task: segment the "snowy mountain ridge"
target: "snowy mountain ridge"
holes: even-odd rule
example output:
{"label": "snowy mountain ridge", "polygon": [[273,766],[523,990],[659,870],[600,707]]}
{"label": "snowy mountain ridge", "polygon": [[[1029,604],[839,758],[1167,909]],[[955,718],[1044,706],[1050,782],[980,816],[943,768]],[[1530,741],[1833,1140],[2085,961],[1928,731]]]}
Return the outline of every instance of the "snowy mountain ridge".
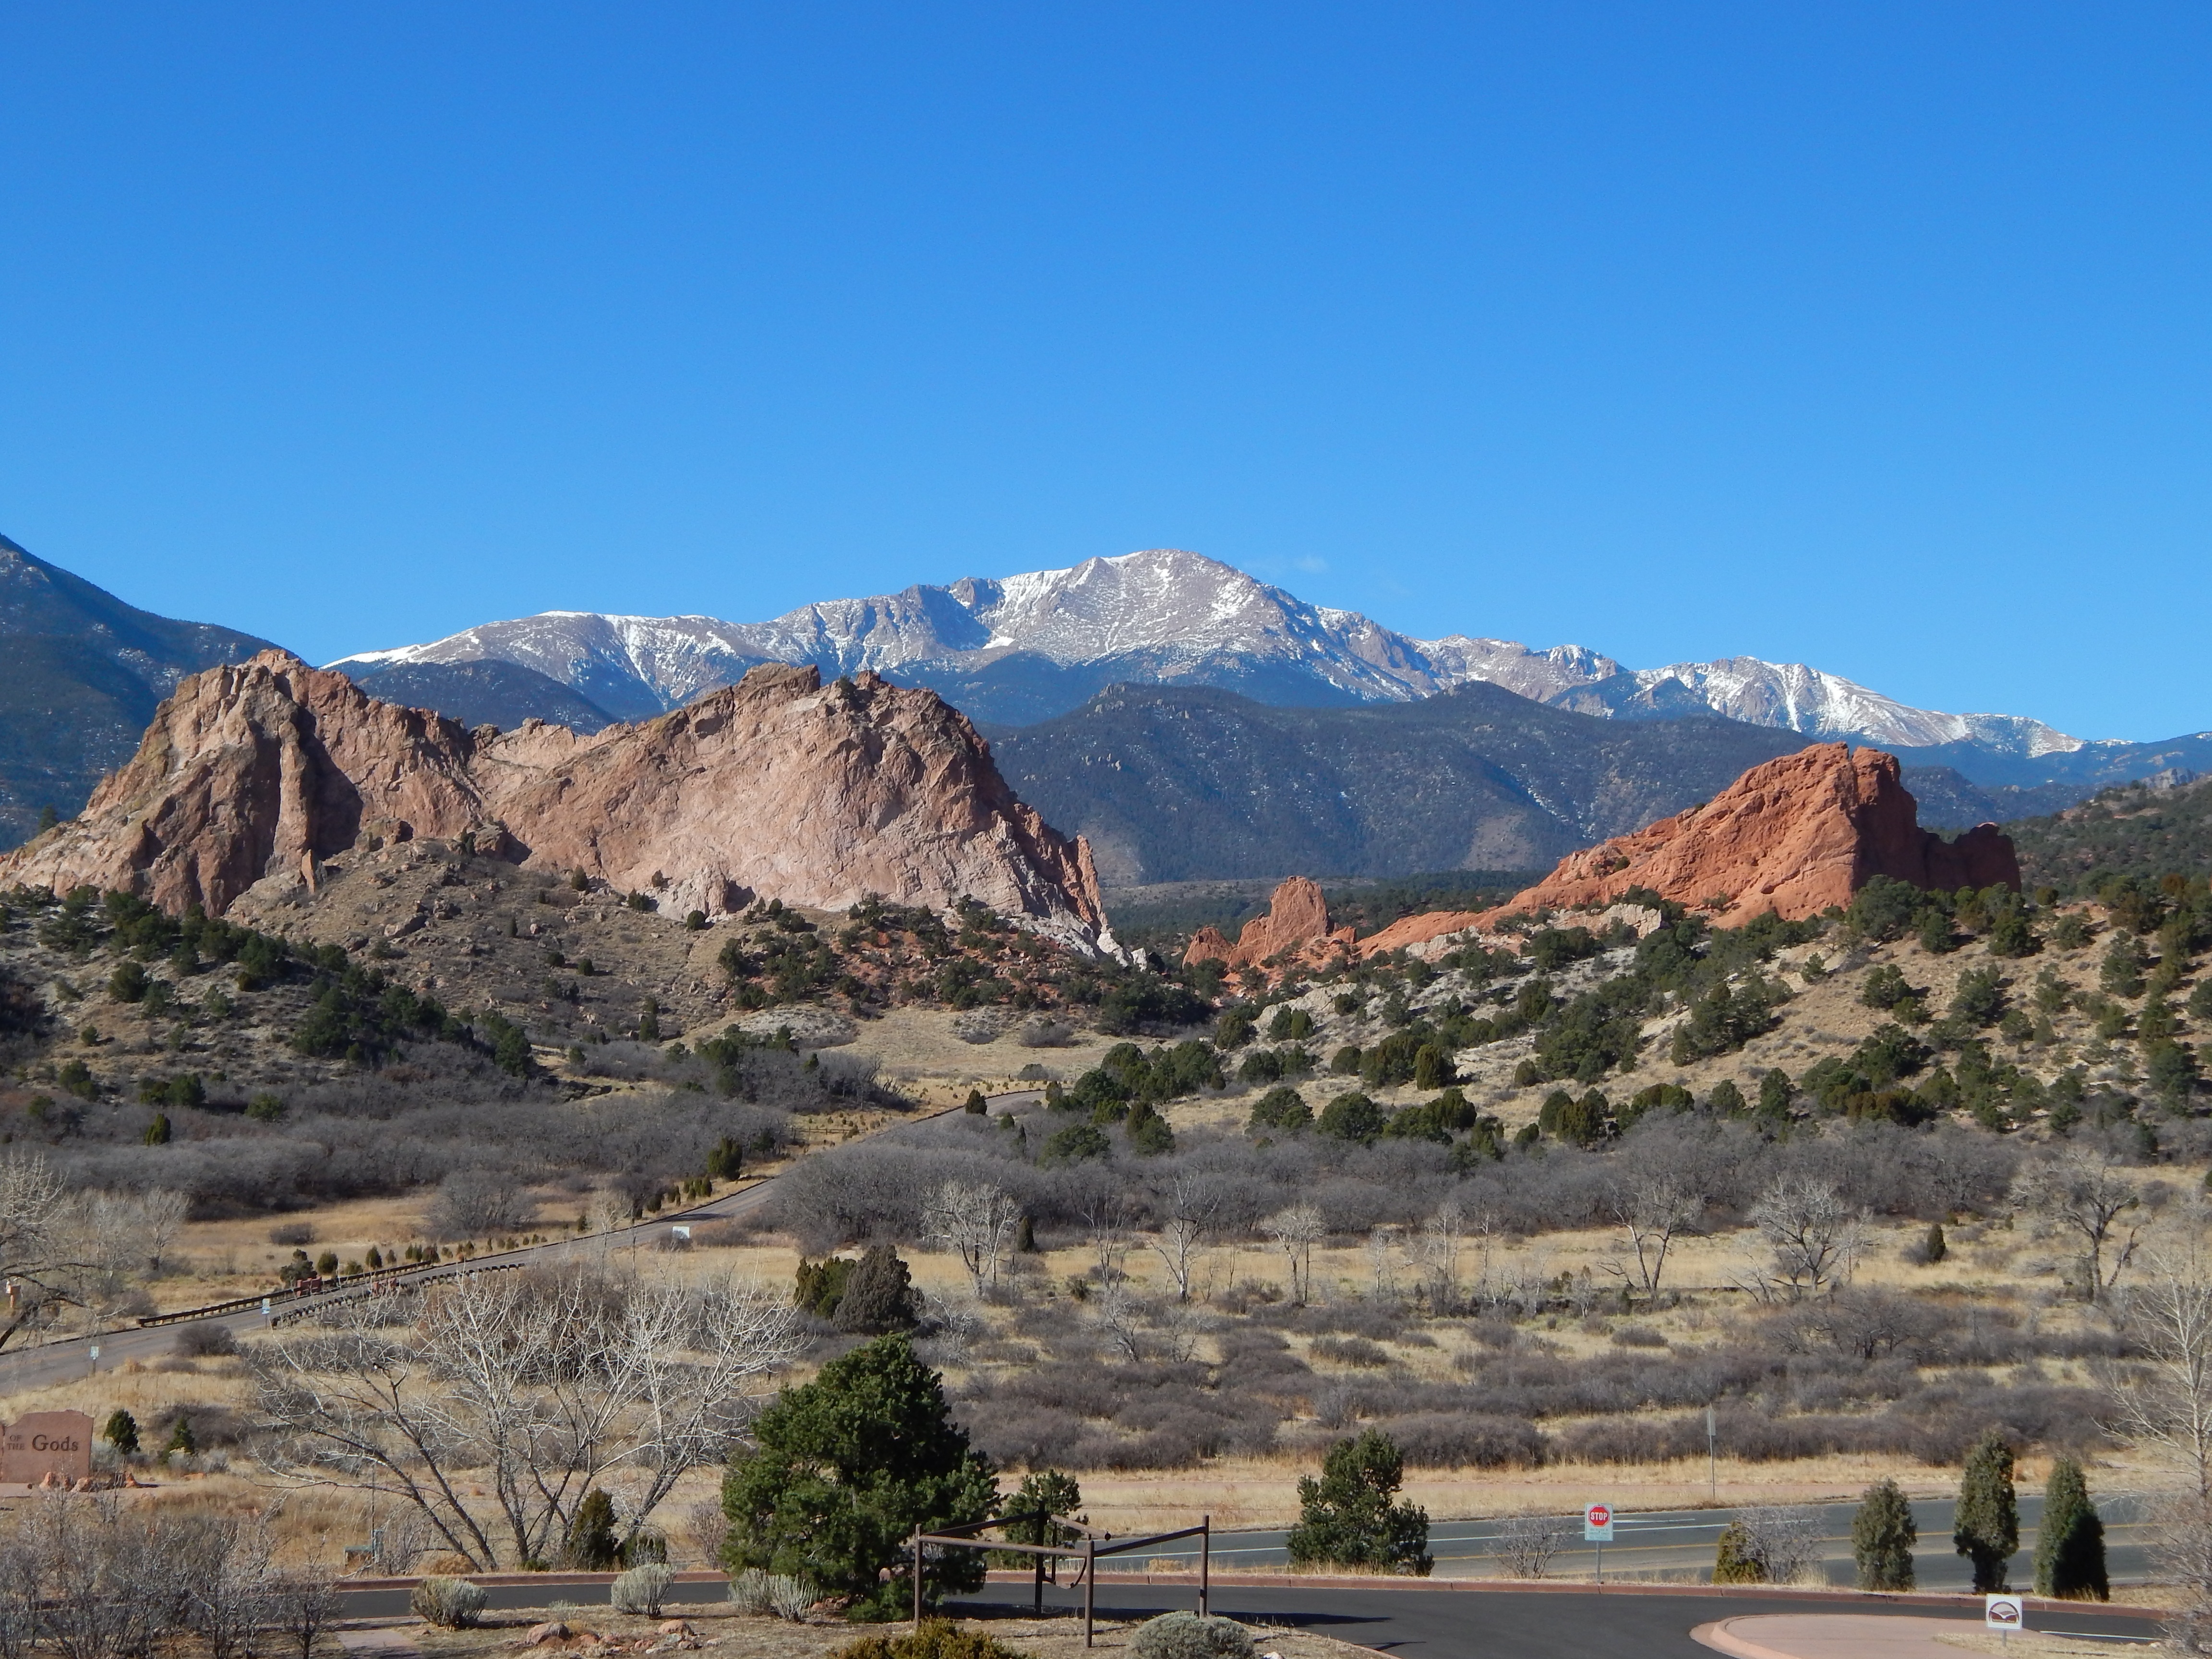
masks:
{"label": "snowy mountain ridge", "polygon": [[937,688],[976,718],[1018,724],[1073,708],[1114,681],[1218,685],[1273,703],[1323,705],[1411,701],[1476,679],[1575,711],[1636,720],[1706,713],[1821,738],[1850,738],[1911,748],[1954,743],[2022,759],[2081,750],[2083,743],[2029,717],[1920,709],[1807,665],[1736,657],[1636,671],[1579,645],[1533,650],[1516,641],[1454,635],[1427,641],[1398,633],[1358,612],[1315,605],[1222,562],[1182,550],[1153,550],[1090,560],[1067,568],[911,586],[896,594],[817,602],[766,622],[740,624],[704,616],[654,617],[561,611],[479,625],[435,642],[360,653],[330,665],[366,679],[394,665],[504,659],[557,679],[622,719],[641,719],[679,706],[763,661],[811,663],[830,676],[870,670]]}

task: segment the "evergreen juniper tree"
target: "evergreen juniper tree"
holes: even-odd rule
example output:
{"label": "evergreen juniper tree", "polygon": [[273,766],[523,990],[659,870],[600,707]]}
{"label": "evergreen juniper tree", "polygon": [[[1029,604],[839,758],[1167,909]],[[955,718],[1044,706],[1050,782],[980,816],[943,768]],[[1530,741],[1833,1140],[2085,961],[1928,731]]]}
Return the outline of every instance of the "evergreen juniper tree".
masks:
{"label": "evergreen juniper tree", "polygon": [[1954,1542],[1957,1554],[1972,1559],[1974,1592],[1984,1594],[2008,1590],[2008,1563],[2018,1547],[2018,1515],[2014,1484],[2014,1454],[1998,1431],[1991,1428],[1972,1448],[1966,1460],[1955,1516]]}
{"label": "evergreen juniper tree", "polygon": [[577,1571],[607,1571],[617,1565],[619,1555],[619,1543],[615,1532],[616,1512],[611,1495],[595,1487],[586,1493],[569,1525],[563,1553],[566,1565]]}
{"label": "evergreen juniper tree", "polygon": [[1300,1519],[1285,1542],[1292,1565],[1325,1565],[1370,1567],[1389,1572],[1426,1577],[1434,1565],[1427,1548],[1429,1521],[1424,1508],[1391,1502],[1402,1483],[1403,1458],[1396,1444],[1380,1430],[1370,1428],[1356,1438],[1340,1442],[1328,1452],[1320,1480],[1307,1475],[1299,1479]]}
{"label": "evergreen juniper tree", "polygon": [[[725,1565],[806,1577],[828,1593],[850,1595],[854,1618],[896,1618],[913,1605],[907,1543],[917,1526],[927,1531],[987,1519],[1000,1507],[994,1470],[953,1419],[940,1376],[916,1358],[904,1335],[889,1335],[830,1362],[811,1382],[787,1390],[754,1424],[755,1446],[737,1453],[724,1477],[722,1503],[731,1527],[723,1552]],[[925,1600],[981,1587],[985,1565],[980,1552],[958,1551],[925,1564]]]}
{"label": "evergreen juniper tree", "polygon": [[2036,1594],[2057,1598],[2107,1601],[2109,1593],[2103,1522],[2087,1493],[2081,1468],[2074,1459],[2062,1457],[2054,1462],[2046,1487],[2045,1505],[2034,1562]]}
{"label": "evergreen juniper tree", "polygon": [[1893,1480],[1886,1479],[1868,1488],[1853,1519],[1852,1537],[1859,1589],[1870,1591],[1911,1591],[1916,1583],[1911,1547],[1917,1541],[1917,1526],[1905,1494]]}
{"label": "evergreen juniper tree", "polygon": [[912,1330],[920,1321],[921,1295],[912,1285],[909,1267],[889,1245],[871,1245],[848,1271],[831,1319],[840,1330],[862,1334],[878,1335]]}
{"label": "evergreen juniper tree", "polygon": [[1735,1520],[1723,1528],[1718,1537],[1711,1583],[1754,1583],[1765,1582],[1765,1567],[1756,1553],[1751,1534],[1742,1521]]}

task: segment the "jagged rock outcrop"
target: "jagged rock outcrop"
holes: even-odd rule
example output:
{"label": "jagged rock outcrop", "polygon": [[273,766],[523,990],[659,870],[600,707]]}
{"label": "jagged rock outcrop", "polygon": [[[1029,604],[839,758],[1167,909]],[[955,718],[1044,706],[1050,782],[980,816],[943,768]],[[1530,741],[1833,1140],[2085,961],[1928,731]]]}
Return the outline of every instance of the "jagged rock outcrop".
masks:
{"label": "jagged rock outcrop", "polygon": [[1087,845],[1060,836],[1011,793],[969,721],[928,690],[895,688],[871,673],[823,687],[817,670],[770,664],[667,716],[586,735],[533,721],[506,734],[373,700],[346,678],[273,651],[186,680],[160,709],[132,761],[102,783],[82,816],[0,861],[0,883],[133,889],[173,911],[196,902],[218,915],[258,881],[313,880],[319,861],[343,854],[366,838],[471,837],[477,850],[659,893],[663,909],[720,912],[769,896],[811,907],[842,908],[870,891],[902,903],[943,906],[966,896],[1079,944],[1096,944],[1105,925]]}
{"label": "jagged rock outcrop", "polygon": [[1210,925],[1199,929],[1183,958],[1187,965],[1207,959],[1220,959],[1232,970],[1280,958],[1302,959],[1352,943],[1352,929],[1331,930],[1325,900],[1319,885],[1305,877],[1292,877],[1280,883],[1271,896],[1269,914],[1247,922],[1234,945]]}
{"label": "jagged rock outcrop", "polygon": [[1769,910],[1796,921],[1842,903],[1878,874],[1935,890],[2021,884],[2013,843],[1993,825],[1984,824],[1951,842],[1917,827],[1916,802],[1902,783],[1898,760],[1886,752],[1839,744],[1817,745],[1753,768],[1711,802],[1563,859],[1550,876],[1500,908],[1433,933],[1490,927],[1510,915],[1605,904],[1636,887],[1688,905],[1713,903],[1717,923],[1733,927]]}

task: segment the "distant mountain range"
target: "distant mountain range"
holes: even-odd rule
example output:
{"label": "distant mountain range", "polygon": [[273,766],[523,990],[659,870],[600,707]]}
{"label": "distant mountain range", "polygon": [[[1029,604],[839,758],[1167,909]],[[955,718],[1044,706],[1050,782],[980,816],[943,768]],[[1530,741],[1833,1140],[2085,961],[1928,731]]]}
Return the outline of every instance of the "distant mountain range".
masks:
{"label": "distant mountain range", "polygon": [[[2148,744],[2082,742],[2026,717],[1921,710],[1810,667],[1741,658],[1638,672],[1576,645],[1542,650],[1467,635],[1416,641],[1355,613],[1319,607],[1196,554],[1155,550],[1051,571],[812,605],[764,624],[558,612],[479,627],[429,645],[362,653],[338,664],[376,697],[508,730],[533,717],[585,731],[661,714],[769,659],[811,664],[830,677],[873,670],[939,691],[991,737],[1010,783],[1057,827],[1091,836],[1106,879],[1118,883],[1308,873],[1351,876],[1539,864],[1709,795],[1748,766],[1817,738],[1871,742],[1899,753],[1924,823],[1955,828],[2051,812],[2109,785],[2163,772],[2212,772],[2212,732]],[[251,655],[266,642],[231,630],[152,617],[0,540],[0,848],[27,836],[44,805],[73,816],[100,774],[130,757],[158,701],[185,672]]]}
{"label": "distant mountain range", "polygon": [[268,647],[266,641],[218,626],[171,620],[134,608],[92,584],[34,556],[0,535],[0,849],[15,843],[34,830],[44,809],[73,817],[101,775],[132,756],[159,703],[183,677],[222,662],[240,661]]}
{"label": "distant mountain range", "polygon": [[1577,645],[1537,651],[1509,641],[1456,635],[1419,641],[1357,613],[1311,605],[1228,565],[1188,551],[1158,550],[1089,561],[1070,568],[908,588],[895,595],[818,602],[766,623],[556,612],[481,625],[432,643],[357,653],[332,665],[365,680],[403,665],[448,665],[492,659],[519,664],[561,683],[619,719],[638,719],[677,707],[763,660],[813,664],[827,677],[872,669],[904,682],[927,684],[980,721],[1024,726],[1066,714],[1116,683],[1213,686],[1273,705],[1318,707],[1410,702],[1465,684],[1486,681],[1536,701],[1598,716],[1644,720],[1705,713],[1820,738],[1846,738],[1895,748],[1959,744],[1979,755],[2026,761],[2094,747],[2022,715],[1948,714],[1914,708],[1814,667],[1742,657],[1637,671]]}

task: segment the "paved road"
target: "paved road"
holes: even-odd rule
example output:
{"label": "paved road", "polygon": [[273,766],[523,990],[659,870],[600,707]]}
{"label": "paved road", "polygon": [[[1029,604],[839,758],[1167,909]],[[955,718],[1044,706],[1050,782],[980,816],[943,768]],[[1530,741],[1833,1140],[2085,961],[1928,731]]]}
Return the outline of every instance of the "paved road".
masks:
{"label": "paved road", "polygon": [[[446,1262],[392,1276],[383,1283],[418,1285],[492,1267],[557,1261],[594,1251],[649,1243],[666,1236],[672,1225],[730,1218],[758,1208],[770,1200],[774,1177],[768,1177],[680,1212],[671,1212],[625,1230],[551,1240],[544,1244],[479,1256],[468,1262]],[[133,1327],[58,1341],[0,1355],[0,1395],[43,1386],[115,1367],[128,1359],[149,1360],[171,1352],[182,1325]],[[335,1304],[359,1292],[342,1291],[309,1297],[273,1297],[272,1311],[278,1316]],[[240,1336],[266,1328],[270,1322],[257,1308],[209,1318]]]}
{"label": "paved road", "polygon": [[[1612,1591],[1457,1591],[1407,1589],[1347,1589],[1269,1586],[1218,1589],[1212,1596],[1212,1610],[1247,1622],[1290,1624],[1413,1659],[1712,1659],[1711,1652],[1690,1640],[1690,1629],[1714,1620],[1760,1613],[1809,1611],[1942,1615],[1949,1610],[1893,1603],[1808,1602],[1760,1594],[1657,1595]],[[1194,1607],[1194,1592],[1162,1586],[1116,1586],[1101,1577],[1098,1605],[1122,1615]],[[2102,1611],[2031,1617],[2031,1626],[2101,1636],[2149,1636],[2156,1630],[2148,1620]],[[967,1606],[1027,1607],[1018,1586],[994,1586]],[[1965,1629],[1980,1629],[1980,1619],[1964,1608],[1956,1613]],[[1068,1606],[1071,1592],[1048,1590],[1048,1602]]]}
{"label": "paved road", "polygon": [[[1606,1576],[1693,1583],[1710,1573],[1720,1531],[1735,1517],[1735,1510],[1722,1509],[1621,1514],[1615,1518],[1616,1541],[1603,1551]],[[1954,1503],[1945,1498],[1911,1505],[1921,1541],[1914,1555],[1918,1587],[1923,1590],[1965,1592],[1972,1588],[1970,1564],[1956,1553],[1951,1540]],[[1431,1527],[1431,1548],[1438,1577],[1496,1577],[1497,1521],[1438,1522]],[[2123,1495],[2100,1498],[2106,1522],[2110,1571],[2116,1583],[2144,1580],[2149,1572],[2135,1500]],[[1217,1571],[1285,1565],[1284,1533],[1271,1532],[1217,1533],[1211,1551]],[[1821,1505],[1822,1565],[1831,1583],[1847,1587],[1856,1583],[1850,1532],[1854,1504]],[[2033,1558],[2042,1505],[2040,1494],[2021,1495],[2021,1550],[2011,1566],[2014,1583],[2033,1583]],[[1102,1574],[1143,1572],[1147,1560],[1172,1559],[1194,1571],[1198,1553],[1194,1540],[1101,1563]],[[1577,1526],[1571,1547],[1557,1557],[1550,1576],[1568,1579],[1591,1579],[1598,1565],[1593,1547],[1581,1542]]]}
{"label": "paved road", "polygon": [[[1341,1589],[1289,1585],[1216,1587],[1211,1609],[1252,1624],[1296,1626],[1412,1659],[1712,1659],[1687,1633],[1696,1626],[1719,1619],[1764,1613],[1809,1611],[1956,1617],[1965,1631],[1982,1627],[1972,1611],[1891,1602],[1805,1601],[1759,1592],[1658,1595],[1615,1590],[1447,1590],[1413,1587]],[[1146,1616],[1195,1606],[1194,1587],[1114,1583],[1102,1577],[1097,1595],[1099,1610],[1121,1617]],[[2031,1616],[2031,1627],[2109,1638],[2148,1639],[2157,1629],[2144,1615],[2087,1609]],[[605,1605],[605,1586],[540,1584],[488,1587],[494,1609],[538,1607],[563,1597],[582,1608]],[[1031,1592],[1021,1585],[994,1583],[978,1595],[952,1603],[954,1613],[1027,1612]],[[349,1593],[344,1611],[349,1618],[391,1617],[406,1613],[405,1590],[371,1589]],[[720,1582],[674,1585],[671,1609],[725,1599]],[[1079,1615],[1080,1593],[1064,1585],[1047,1589],[1048,1609]]]}

